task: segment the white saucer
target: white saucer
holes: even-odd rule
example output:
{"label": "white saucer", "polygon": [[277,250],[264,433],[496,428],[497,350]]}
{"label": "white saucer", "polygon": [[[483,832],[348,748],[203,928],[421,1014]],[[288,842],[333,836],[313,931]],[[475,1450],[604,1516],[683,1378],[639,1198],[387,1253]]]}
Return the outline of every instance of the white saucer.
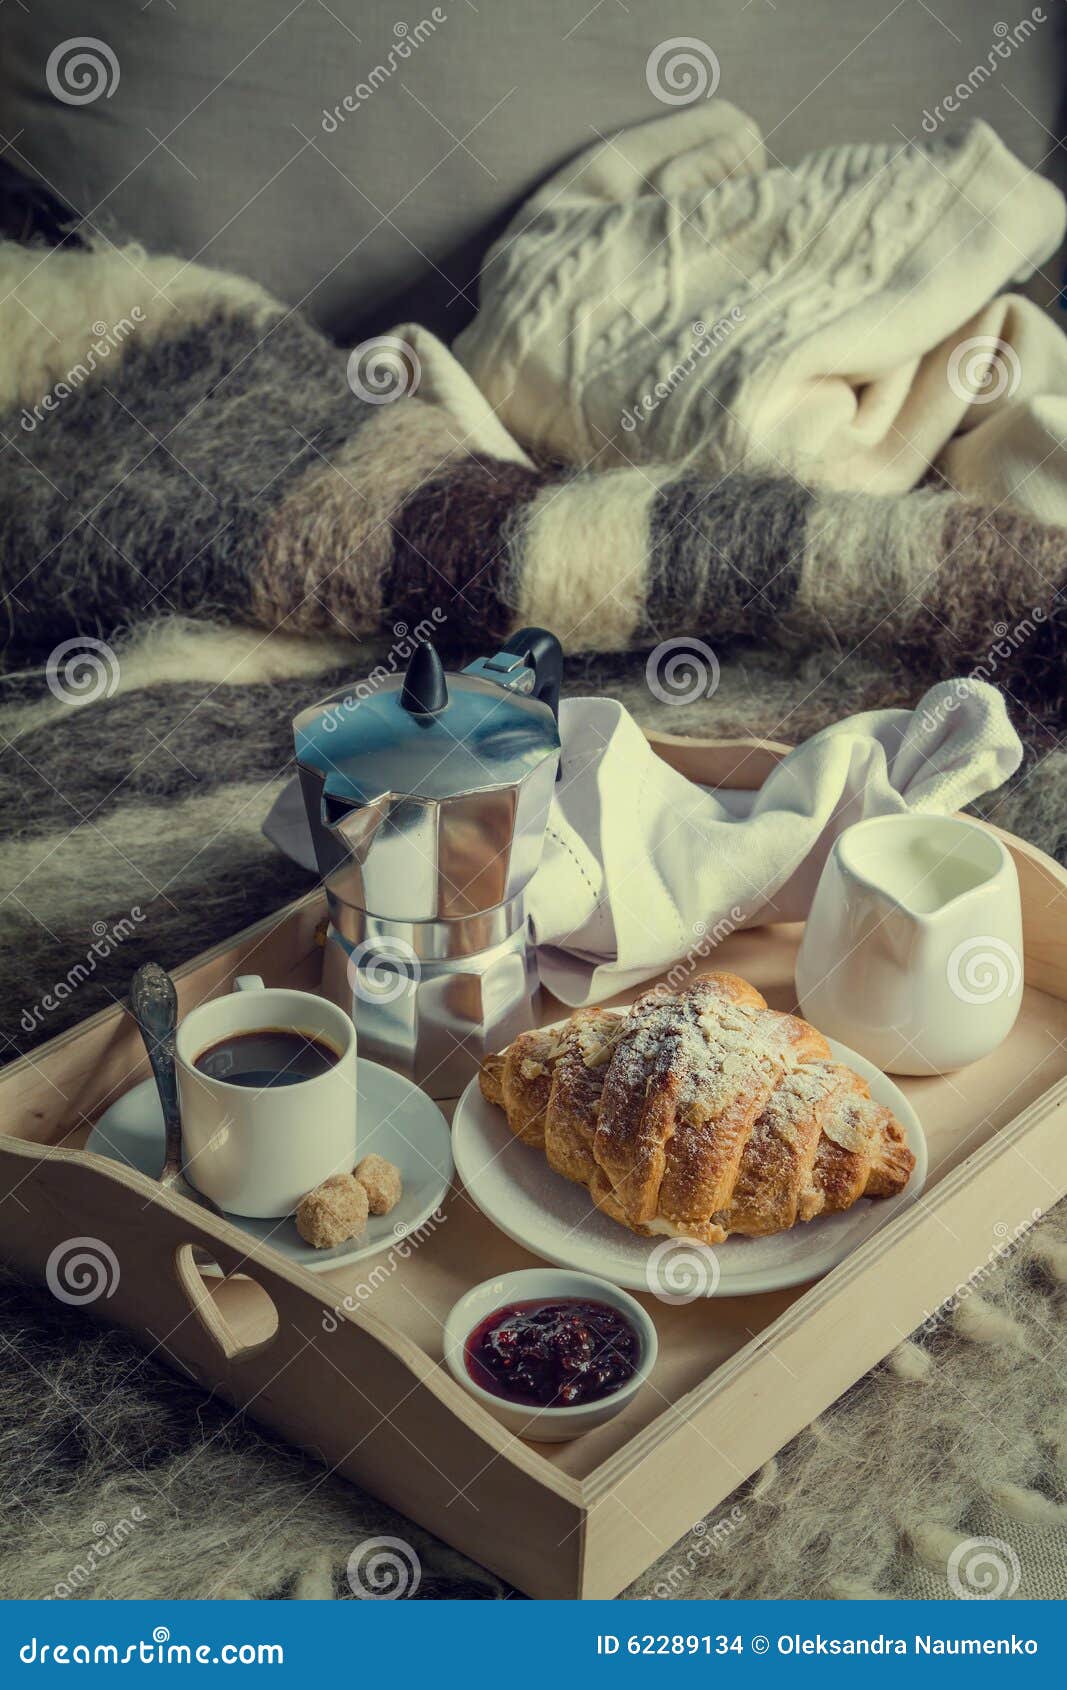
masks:
{"label": "white saucer", "polygon": [[457,1170],[471,1199],[500,1230],[537,1256],[556,1265],[595,1274],[625,1288],[648,1292],[655,1284],[674,1294],[667,1300],[684,1302],[708,1295],[731,1296],[767,1292],[801,1284],[826,1273],[922,1192],[927,1170],[926,1141],[916,1113],[898,1087],[871,1063],[831,1038],[832,1057],[866,1079],[875,1100],[890,1108],[901,1124],[916,1164],[907,1188],[898,1197],[876,1201],[861,1199],[848,1211],[798,1225],[788,1231],[765,1238],[733,1237],[712,1252],[684,1240],[648,1240],[632,1234],[596,1209],[585,1189],[554,1173],[540,1150],[524,1145],[511,1134],[502,1111],[482,1098],[476,1078],[466,1089],[453,1116],[452,1144]]}
{"label": "white saucer", "polygon": [[[325,1271],[375,1255],[423,1225],[440,1205],[448,1189],[453,1171],[449,1127],[437,1106],[410,1081],[375,1063],[360,1058],[357,1065],[358,1156],[374,1151],[400,1167],[404,1190],[398,1205],[387,1216],[369,1218],[363,1237],[327,1250],[314,1249],[301,1239],[293,1218],[258,1220],[232,1215],[226,1218],[254,1239],[268,1244],[285,1258],[313,1272]],[[163,1122],[155,1082],[149,1079],[124,1094],[94,1126],[85,1148],[157,1178],[164,1154]]]}

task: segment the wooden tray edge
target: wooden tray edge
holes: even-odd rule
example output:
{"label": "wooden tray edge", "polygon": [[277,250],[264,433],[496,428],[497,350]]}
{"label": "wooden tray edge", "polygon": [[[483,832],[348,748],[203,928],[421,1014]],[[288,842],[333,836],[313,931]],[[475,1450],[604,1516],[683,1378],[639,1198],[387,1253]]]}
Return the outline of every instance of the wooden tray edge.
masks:
{"label": "wooden tray edge", "polygon": [[26,1161],[38,1170],[55,1161],[80,1170],[85,1179],[124,1189],[143,1199],[143,1207],[161,1208],[180,1222],[187,1241],[216,1256],[228,1256],[227,1276],[245,1271],[260,1279],[280,1280],[309,1297],[337,1321],[355,1326],[391,1353],[411,1374],[413,1386],[428,1389],[448,1412],[460,1419],[486,1443],[490,1457],[505,1459],[570,1503],[580,1503],[580,1485],[526,1443],[512,1436],[450,1376],[443,1363],[436,1363],[413,1339],[363,1306],[347,1307],[340,1303],[334,1288],[225,1220],[162,1188],[146,1175],[86,1151],[31,1145],[0,1134],[0,1160]]}

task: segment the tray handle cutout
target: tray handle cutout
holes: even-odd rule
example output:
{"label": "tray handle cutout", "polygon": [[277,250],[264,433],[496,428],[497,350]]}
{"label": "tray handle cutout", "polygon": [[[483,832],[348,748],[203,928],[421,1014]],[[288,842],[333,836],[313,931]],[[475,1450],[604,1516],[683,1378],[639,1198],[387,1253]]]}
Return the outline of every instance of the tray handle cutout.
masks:
{"label": "tray handle cutout", "polygon": [[207,1278],[201,1264],[220,1271],[201,1246],[183,1242],[174,1252],[174,1266],[176,1277],[199,1324],[228,1363],[238,1363],[259,1355],[275,1341],[279,1327],[279,1314],[273,1299],[259,1282],[244,1272]]}

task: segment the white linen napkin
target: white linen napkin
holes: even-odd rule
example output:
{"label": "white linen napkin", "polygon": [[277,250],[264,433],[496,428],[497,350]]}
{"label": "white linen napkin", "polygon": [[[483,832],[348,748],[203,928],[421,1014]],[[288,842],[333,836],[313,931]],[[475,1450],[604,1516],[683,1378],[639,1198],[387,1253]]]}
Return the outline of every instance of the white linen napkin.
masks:
{"label": "white linen napkin", "polygon": [[[731,931],[767,922],[802,919],[808,910],[827,854],[843,828],[867,817],[916,811],[949,813],[1002,784],[1018,768],[1023,752],[998,689],[976,679],[941,682],[926,693],[915,710],[891,709],[848,717],[792,750],[757,792],[711,792],[693,784],[657,756],[624,706],[610,699],[565,699],[561,705],[562,775],[551,810],[542,863],[528,887],[527,899],[543,982],[570,1007],[594,1003],[643,981],[695,949],[703,956]],[[298,784],[293,780],[276,800],[263,831],[279,848],[312,870],[315,863]]]}

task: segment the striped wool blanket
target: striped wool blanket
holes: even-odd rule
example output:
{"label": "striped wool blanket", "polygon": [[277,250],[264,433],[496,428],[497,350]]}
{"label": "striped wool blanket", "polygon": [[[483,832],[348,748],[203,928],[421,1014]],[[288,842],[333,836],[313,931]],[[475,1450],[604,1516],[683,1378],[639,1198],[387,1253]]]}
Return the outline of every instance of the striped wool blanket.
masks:
{"label": "striped wool blanket", "polygon": [[42,251],[7,243],[0,248],[0,395],[4,406],[0,556],[8,662],[45,661],[68,640],[106,641],[143,618],[177,613],[277,632],[362,638],[436,614],[439,642],[459,648],[493,641],[523,622],[551,626],[572,651],[629,651],[687,635],[719,647],[743,639],[797,653],[831,641],[842,651],[904,653],[931,678],[972,671],[996,682],[1045,721],[1062,707],[1064,670],[1058,609],[1067,572],[1067,532],[1006,504],[977,504],[937,486],[895,496],[817,489],[779,472],[700,473],[683,463],[645,463],[598,469],[529,457],[451,354],[426,331],[406,326],[345,356],[300,316],[245,279],[126,248]]}

